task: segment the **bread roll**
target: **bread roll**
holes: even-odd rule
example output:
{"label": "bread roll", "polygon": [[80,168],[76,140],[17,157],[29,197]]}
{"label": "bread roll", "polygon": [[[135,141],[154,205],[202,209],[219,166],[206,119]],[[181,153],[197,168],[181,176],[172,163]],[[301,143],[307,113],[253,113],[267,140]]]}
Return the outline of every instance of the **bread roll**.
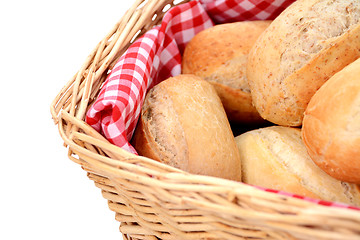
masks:
{"label": "bread roll", "polygon": [[350,63],[357,59],[360,55],[360,0],[298,0],[282,12],[271,24],[259,38],[250,51],[248,63],[247,74],[254,104],[262,117],[278,125],[291,126],[298,126],[302,125],[303,114],[308,103],[316,90],[334,74]]}
{"label": "bread roll", "polygon": [[254,43],[259,36],[269,25],[271,21],[248,21],[246,22],[241,22],[222,24],[206,29],[199,33],[187,44],[183,55],[182,66],[183,73],[188,74],[194,74],[212,83],[221,99],[230,121],[238,123],[251,123],[256,124],[264,122],[252,104],[251,96],[245,73],[247,61],[247,56]]}
{"label": "bread roll", "polygon": [[236,137],[242,163],[242,170],[243,182],[271,189],[281,190],[287,192],[316,199],[331,201],[341,202],[356,206],[360,206],[360,190],[358,185],[342,182],[333,178],[320,169],[310,158],[302,141],[300,129],[280,126],[274,126],[250,131]]}
{"label": "bread roll", "polygon": [[140,119],[134,135],[132,144],[139,154],[156,160],[191,173],[219,177],[239,181],[241,180],[241,166],[239,154],[226,114],[220,100],[211,84],[200,78],[193,75],[180,75],[166,80],[153,87],[147,94],[141,113]]}
{"label": "bread roll", "polygon": [[330,175],[340,180],[360,184],[360,58],[337,73],[326,82],[313,96],[305,112],[302,131],[303,140],[308,150],[310,156],[318,166]]}

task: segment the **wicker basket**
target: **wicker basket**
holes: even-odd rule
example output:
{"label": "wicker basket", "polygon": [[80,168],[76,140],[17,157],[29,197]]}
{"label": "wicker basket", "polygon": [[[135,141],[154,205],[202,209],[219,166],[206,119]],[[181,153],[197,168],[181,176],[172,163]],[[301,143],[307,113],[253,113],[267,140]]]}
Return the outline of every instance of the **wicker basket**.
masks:
{"label": "wicker basket", "polygon": [[[84,122],[86,111],[96,97],[110,69],[114,66],[118,59],[135,39],[161,21],[165,9],[176,4],[172,0],[137,0],[107,36],[103,39],[89,56],[79,71],[63,88],[51,105],[52,116],[59,129],[60,134],[69,150],[68,158],[81,165],[88,175],[102,191],[103,197],[107,199],[110,209],[116,213],[116,220],[121,222],[120,229],[125,239],[296,239],[360,239],[360,211],[343,208],[324,206],[304,200],[265,191],[240,183],[221,179],[190,174],[146,158],[131,154],[110,143],[97,132]],[[188,1],[174,1],[178,4]]]}

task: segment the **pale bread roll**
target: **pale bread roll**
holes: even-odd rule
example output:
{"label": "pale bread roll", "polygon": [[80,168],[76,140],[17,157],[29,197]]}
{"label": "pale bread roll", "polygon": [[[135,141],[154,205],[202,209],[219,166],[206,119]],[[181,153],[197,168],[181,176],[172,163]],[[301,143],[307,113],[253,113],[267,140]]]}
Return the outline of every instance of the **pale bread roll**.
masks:
{"label": "pale bread roll", "polygon": [[239,181],[241,180],[241,166],[239,154],[231,128],[220,100],[216,92],[211,84],[200,78],[193,75],[181,75],[168,79],[160,83],[154,87],[148,92],[141,112],[141,116],[133,138],[132,144],[139,154],[156,160],[191,173],[219,177]]}
{"label": "pale bread roll", "polygon": [[319,168],[310,158],[302,141],[300,129],[280,126],[273,126],[250,131],[238,136],[235,138],[239,149],[242,165],[242,178],[245,183],[271,189],[280,190],[291,193],[312,198],[345,203],[356,206],[360,206],[360,190],[357,185],[343,182],[331,177]]}
{"label": "pale bread roll", "polygon": [[256,124],[264,122],[253,105],[251,98],[250,89],[246,77],[246,72],[247,56],[254,43],[259,36],[269,25],[272,21],[248,21],[244,22],[237,22],[217,25],[202,31],[196,35],[186,46],[182,60],[182,71],[186,74],[194,74],[212,83],[221,99],[228,117],[231,122]]}
{"label": "pale bread roll", "polygon": [[334,74],[350,63],[357,59],[360,55],[360,0],[298,0],[291,5],[278,16],[258,39],[250,52],[247,69],[247,76],[252,94],[253,102],[262,117],[275,124],[287,126],[298,126],[302,125],[303,114],[310,99],[319,87]]}
{"label": "pale bread roll", "polygon": [[302,131],[303,140],[308,150],[310,156],[318,166],[330,175],[340,180],[360,184],[360,58],[337,73],[326,82],[313,96],[305,112]]}

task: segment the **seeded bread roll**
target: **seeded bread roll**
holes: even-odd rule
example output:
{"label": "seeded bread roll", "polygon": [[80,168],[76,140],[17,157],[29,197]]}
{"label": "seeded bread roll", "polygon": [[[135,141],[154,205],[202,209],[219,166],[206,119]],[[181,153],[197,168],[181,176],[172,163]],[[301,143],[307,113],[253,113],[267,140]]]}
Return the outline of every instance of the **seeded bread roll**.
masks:
{"label": "seeded bread roll", "polygon": [[340,180],[360,184],[360,58],[337,73],[326,82],[313,96],[305,112],[302,130],[302,135],[310,156],[318,166],[330,175]]}
{"label": "seeded bread roll", "polygon": [[226,114],[219,98],[211,84],[200,78],[193,75],[180,75],[161,82],[150,90],[147,95],[141,112],[141,116],[133,138],[132,144],[139,154],[153,159],[194,174],[206,175],[241,181],[241,166],[239,154]]}
{"label": "seeded bread roll", "polygon": [[243,182],[250,184],[272,189],[280,190],[312,198],[345,203],[356,206],[360,206],[360,188],[355,184],[346,183],[333,178],[320,169],[311,159],[308,154],[301,137],[301,130],[297,128],[278,126],[273,126],[250,131],[236,137],[242,163],[242,170]]}
{"label": "seeded bread roll", "polygon": [[255,124],[264,122],[252,104],[250,89],[247,82],[246,73],[247,56],[254,43],[259,36],[269,25],[271,21],[248,21],[246,22],[241,22],[222,24],[206,29],[199,33],[187,44],[183,55],[182,66],[183,73],[188,74],[194,74],[212,83],[221,99],[230,121],[240,123],[253,123]]}
{"label": "seeded bread roll", "polygon": [[250,52],[247,69],[247,76],[252,94],[253,102],[262,117],[278,125],[291,126],[298,126],[302,125],[303,114],[308,103],[316,90],[334,74],[353,61],[360,57],[360,0],[298,0],[291,5],[278,16],[258,39]]}

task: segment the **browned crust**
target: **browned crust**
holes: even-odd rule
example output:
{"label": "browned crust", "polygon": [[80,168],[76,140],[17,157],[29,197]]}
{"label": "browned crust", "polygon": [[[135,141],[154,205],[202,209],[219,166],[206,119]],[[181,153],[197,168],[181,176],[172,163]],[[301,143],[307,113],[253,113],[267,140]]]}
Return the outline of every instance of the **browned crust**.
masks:
{"label": "browned crust", "polygon": [[211,28],[204,30],[196,35],[187,45],[183,56],[182,69],[183,73],[190,73],[204,78],[210,76],[219,67],[229,60],[238,55],[247,55],[259,35],[270,25],[271,21],[249,21],[247,22],[240,22],[223,24],[217,25]]}
{"label": "browned crust", "polygon": [[250,92],[246,77],[246,70],[247,56],[251,48],[261,33],[270,25],[271,21],[250,21],[246,22],[240,22],[216,25],[197,34],[187,45],[183,56],[182,67],[183,74],[194,74],[212,83],[221,99],[228,117],[230,121],[237,123],[253,124],[264,123],[264,119],[259,115],[252,103]]}
{"label": "browned crust", "polygon": [[132,139],[131,142],[132,145],[136,150],[139,155],[148,157],[157,161],[161,162],[161,159],[159,155],[158,156],[158,151],[154,150],[154,147],[155,149],[157,144],[156,144],[153,138],[149,138],[150,134],[149,133],[148,128],[145,127],[145,123],[142,116],[141,115],[137,126]]}
{"label": "browned crust", "polygon": [[360,60],[357,60],[337,73],[324,84],[313,96],[305,112],[302,130],[302,136],[305,144],[311,157],[317,165],[330,175],[340,180],[360,184],[360,125],[359,118],[360,104]]}
{"label": "browned crust", "polygon": [[233,123],[240,124],[242,123],[258,125],[264,123],[265,120],[262,118],[253,105],[251,99],[251,94],[247,92],[239,91],[219,83],[211,82],[220,98],[223,104],[228,117]]}

